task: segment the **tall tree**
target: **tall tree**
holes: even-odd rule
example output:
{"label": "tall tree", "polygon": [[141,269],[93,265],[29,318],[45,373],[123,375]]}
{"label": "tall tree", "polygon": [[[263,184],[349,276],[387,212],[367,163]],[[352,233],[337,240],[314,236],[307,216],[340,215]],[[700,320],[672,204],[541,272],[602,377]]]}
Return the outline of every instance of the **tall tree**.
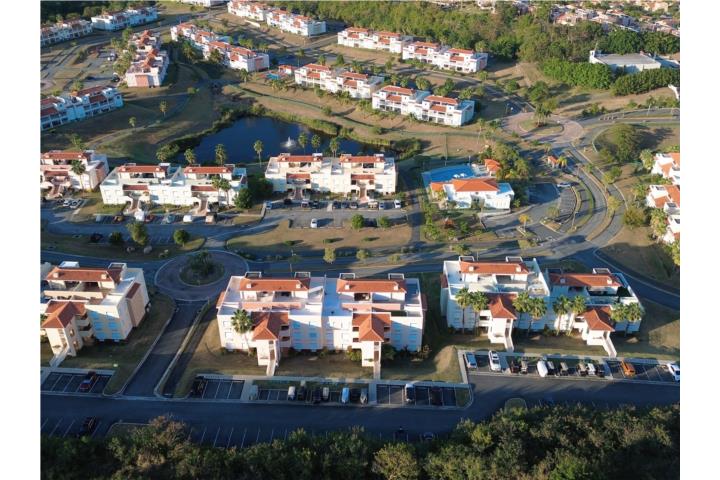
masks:
{"label": "tall tree", "polygon": [[217,164],[221,166],[227,164],[228,157],[226,149],[223,144],[217,144],[215,148],[215,160]]}
{"label": "tall tree", "polygon": [[301,132],[298,137],[298,143],[303,149],[303,153],[305,153],[305,149],[307,145],[308,141],[308,138],[306,133],[305,132]]}
{"label": "tall tree", "polygon": [[251,318],[249,314],[243,309],[239,309],[234,312],[231,320],[233,328],[238,334],[244,334],[250,331],[253,327],[253,323]]}
{"label": "tall tree", "polygon": [[478,328],[478,317],[481,312],[488,309],[489,304],[489,300],[486,294],[482,292],[471,292],[471,307],[475,315],[475,320],[474,324],[476,329]]}
{"label": "tall tree", "polygon": [[329,147],[334,157],[336,156],[340,146],[340,139],[337,137],[335,137],[331,139],[329,143]]}
{"label": "tall tree", "polygon": [[[572,309],[572,305],[570,299],[563,295],[561,295],[555,299],[552,305],[553,311],[557,315],[558,319],[558,329],[562,324],[562,320],[565,319]],[[568,327],[572,325],[571,322],[567,322]]]}
{"label": "tall tree", "polygon": [[196,156],[194,151],[192,148],[188,148],[184,153],[184,156],[186,161],[188,165],[192,165],[196,163]]}
{"label": "tall tree", "polygon": [[159,109],[163,116],[165,116],[168,108],[168,105],[166,101],[164,100],[162,100],[159,104]]}
{"label": "tall tree", "polygon": [[317,135],[313,135],[311,139],[311,145],[316,153],[318,149],[321,145],[322,141],[321,137]]}
{"label": "tall tree", "polygon": [[465,334],[465,310],[472,304],[473,298],[471,293],[466,286],[456,293],[455,298],[456,303],[461,310],[461,320],[462,330]]}
{"label": "tall tree", "polygon": [[258,157],[258,163],[262,164],[262,159],[261,155],[264,147],[263,142],[260,140],[256,140],[253,146],[254,151],[257,153]]}

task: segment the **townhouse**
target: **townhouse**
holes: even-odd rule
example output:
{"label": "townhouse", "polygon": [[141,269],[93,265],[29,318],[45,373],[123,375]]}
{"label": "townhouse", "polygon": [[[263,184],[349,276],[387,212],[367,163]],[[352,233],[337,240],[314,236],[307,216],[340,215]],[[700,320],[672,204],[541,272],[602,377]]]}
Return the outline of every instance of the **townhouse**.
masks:
{"label": "townhouse", "polygon": [[235,197],[242,189],[247,188],[247,176],[246,169],[230,164],[219,166],[192,165],[184,168],[168,163],[161,163],[157,165],[140,165],[128,163],[114,169],[99,186],[104,204],[122,205],[130,202],[130,209],[134,210],[151,204],[187,206],[196,206],[198,212],[205,212],[210,204],[231,205]]}
{"label": "townhouse", "polygon": [[132,62],[125,74],[124,79],[128,87],[157,87],[161,85],[166,75],[169,63],[169,58],[166,51],[160,50],[161,42],[160,37],[151,33],[150,31],[146,30],[144,32],[134,34],[129,43],[134,54]]}
{"label": "townhouse", "polygon": [[155,7],[148,6],[140,8],[130,8],[121,12],[105,12],[98,16],[91,17],[92,27],[99,30],[113,31],[122,30],[126,28],[148,23],[157,20],[158,14]]}
{"label": "townhouse", "polygon": [[476,52],[472,50],[453,48],[432,42],[423,42],[419,41],[406,44],[402,49],[402,60],[415,60],[435,66],[441,69],[456,71],[466,73],[474,73],[484,69],[487,65],[488,58],[488,54],[483,52]]}
{"label": "townhouse", "polygon": [[265,178],[272,183],[274,192],[287,192],[295,198],[300,199],[310,192],[326,192],[356,196],[362,201],[374,193],[380,195],[395,193],[397,178],[397,169],[393,158],[379,154],[364,156],[345,154],[335,157],[326,158],[320,152],[309,155],[292,155],[284,153],[270,158],[266,168]]}
{"label": "townhouse", "polygon": [[654,157],[654,163],[650,173],[660,175],[664,178],[670,180],[675,186],[680,184],[680,152],[672,152],[670,153],[656,153]]}
{"label": "townhouse", "polygon": [[61,360],[67,355],[74,356],[86,345],[91,345],[97,340],[104,341],[109,340],[117,342],[127,339],[130,332],[142,322],[149,307],[149,298],[142,268],[129,268],[125,263],[111,263],[105,268],[80,267],[78,262],[65,261],[51,269],[44,279],[40,312],[44,319],[41,325],[41,333],[47,336],[54,354]]}
{"label": "townhouse", "polygon": [[387,279],[358,278],[352,273],[340,274],[339,278],[313,277],[307,272],[297,272],[291,277],[263,277],[260,272],[248,272],[242,276],[233,276],[217,302],[217,324],[222,347],[230,351],[237,350],[254,352],[260,365],[267,366],[267,374],[272,375],[276,367],[291,348],[295,350],[315,351],[326,349],[337,351],[360,350],[362,366],[373,368],[374,377],[379,379],[383,345],[415,352],[421,350],[426,306],[417,278],[405,278],[403,274],[388,274]]}
{"label": "townhouse", "polygon": [[123,106],[122,94],[115,88],[111,86],[97,86],[74,92],[67,96],[51,96],[41,99],[41,129],[44,130],[75,121],[80,121],[90,117],[114,110]]}
{"label": "townhouse", "polygon": [[206,7],[210,7],[217,6],[222,4],[227,3],[228,0],[181,0],[181,3],[183,3],[202,6]]}
{"label": "townhouse", "polygon": [[266,4],[243,0],[234,0],[228,3],[228,12],[234,15],[262,22],[266,22],[269,26],[278,28],[283,31],[307,37],[322,34],[326,32],[326,23],[323,21],[319,21],[306,16],[296,14],[283,10],[270,7]]}
{"label": "townhouse", "polygon": [[262,22],[266,22],[266,12],[270,11],[270,7],[265,4],[243,0],[233,0],[228,3],[227,7],[230,14]]}
{"label": "townhouse", "polygon": [[[524,331],[550,330],[576,333],[589,345],[603,347],[611,357],[617,354],[609,334],[616,331],[637,332],[641,323],[642,307],[637,297],[623,276],[603,268],[595,268],[589,274],[566,273],[558,269],[541,271],[536,259],[527,261],[520,257],[506,257],[504,261],[480,261],[470,256],[460,256],[458,260],[444,261],[441,279],[441,313],[445,316],[448,326],[457,329],[478,329],[481,334],[486,334],[490,342],[501,344],[510,352],[514,349],[511,335],[514,328]],[[524,303],[528,300],[541,303],[544,314],[540,315]],[[477,301],[480,292],[485,301]],[[633,304],[638,308],[628,308]]]}
{"label": "townhouse", "polygon": [[372,109],[387,111],[412,116],[418,120],[452,126],[460,126],[471,120],[474,115],[474,102],[470,100],[460,100],[448,97],[433,95],[426,91],[418,91],[408,88],[393,86],[386,86],[372,93]]}
{"label": "townhouse", "polygon": [[646,201],[646,206],[650,208],[662,209],[667,218],[667,226],[664,234],[660,239],[667,244],[671,244],[680,239],[680,185],[650,185]]}
{"label": "townhouse", "polygon": [[109,170],[106,155],[97,153],[93,150],[75,151],[67,151],[53,150],[40,154],[40,175],[41,189],[49,189],[47,197],[52,198],[62,196],[66,190],[94,190],[106,176]]}
{"label": "townhouse", "polygon": [[69,20],[46,26],[41,28],[41,47],[46,46],[65,41],[80,38],[88,35],[92,33],[93,29],[92,23],[86,20],[79,19],[77,20]]}
{"label": "townhouse", "polygon": [[208,59],[214,50],[220,52],[222,64],[227,67],[238,70],[244,70],[251,72],[267,69],[269,68],[270,63],[268,54],[258,52],[242,47],[232,45],[228,42],[229,38],[217,35],[215,33],[201,29],[190,23],[184,23],[171,27],[171,38],[175,41],[182,39],[188,40],[194,48],[201,51],[205,59]]}
{"label": "townhouse", "polygon": [[434,197],[457,203],[455,208],[471,208],[475,202],[485,210],[509,210],[515,193],[509,183],[499,183],[492,177],[472,177],[470,178],[457,178],[443,182],[430,182],[430,189]]}
{"label": "townhouse", "polygon": [[372,95],[381,85],[383,81],[382,77],[352,72],[345,70],[333,69],[326,66],[315,64],[309,64],[293,70],[295,83],[304,87],[308,87],[312,88],[317,87],[325,91],[333,93],[341,93],[346,92],[351,98],[360,99],[370,99]]}
{"label": "townhouse", "polygon": [[374,31],[366,28],[350,27],[338,33],[338,44],[348,47],[375,50],[387,51],[391,53],[401,54],[404,46],[413,40],[413,36],[403,35],[398,33],[382,31]]}

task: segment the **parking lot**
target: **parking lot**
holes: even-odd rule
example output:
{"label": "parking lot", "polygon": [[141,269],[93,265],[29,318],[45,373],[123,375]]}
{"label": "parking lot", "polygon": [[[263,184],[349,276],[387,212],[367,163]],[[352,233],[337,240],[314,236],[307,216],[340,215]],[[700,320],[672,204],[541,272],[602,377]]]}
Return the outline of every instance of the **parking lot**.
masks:
{"label": "parking lot", "polygon": [[[205,400],[238,400],[241,396],[244,384],[244,380],[228,380],[206,379],[203,387],[198,389],[192,388],[189,398],[201,398]],[[198,383],[200,377],[194,381]]]}
{"label": "parking lot", "polygon": [[83,394],[101,394],[112,375],[98,375],[95,381],[88,392],[80,392],[79,389],[81,383],[85,377],[85,374],[77,374],[53,372],[49,374],[41,386],[41,391],[46,392],[78,393]]}
{"label": "parking lot", "polygon": [[634,362],[630,360],[625,360],[633,366],[636,372],[634,376],[629,377],[625,375],[620,366],[620,361],[608,360],[606,363],[614,378],[628,379],[633,380],[641,380],[657,382],[669,382],[676,383],[673,377],[669,372],[666,365],[656,364],[650,364],[643,362]]}
{"label": "parking lot", "polygon": [[[85,418],[75,418],[68,416],[57,418],[41,418],[41,434],[60,437],[72,437],[77,436],[80,432]],[[98,438],[102,437],[110,425],[98,420],[92,432],[89,436],[92,438]]]}
{"label": "parking lot", "polygon": [[364,208],[352,209],[333,209],[328,202],[319,202],[319,208],[303,208],[299,205],[285,206],[280,202],[275,202],[275,208],[266,211],[266,219],[292,219],[292,227],[299,228],[309,228],[312,219],[316,219],[318,223],[317,228],[342,228],[343,224],[348,225],[352,216],[358,214],[369,220],[376,220],[384,216],[394,223],[406,223],[406,209],[394,209],[391,201],[386,201],[386,210]]}
{"label": "parking lot", "polygon": [[[399,385],[379,384],[377,387],[377,404],[382,405],[428,406],[431,405],[430,394],[430,386],[414,385],[415,395],[415,400],[408,402],[405,395],[405,390],[403,386]],[[457,405],[455,388],[451,387],[439,387],[441,391],[440,404],[435,406],[441,406],[456,407]]]}

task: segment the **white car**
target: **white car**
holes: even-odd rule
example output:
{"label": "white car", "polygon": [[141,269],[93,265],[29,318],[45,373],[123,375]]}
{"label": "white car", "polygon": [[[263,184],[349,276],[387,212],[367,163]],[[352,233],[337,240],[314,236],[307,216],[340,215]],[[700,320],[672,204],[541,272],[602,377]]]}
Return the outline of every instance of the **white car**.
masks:
{"label": "white car", "polygon": [[667,364],[668,370],[673,377],[675,381],[679,382],[680,380],[680,367],[677,365],[673,363],[669,363]]}
{"label": "white car", "polygon": [[318,229],[318,223],[317,219],[313,218],[310,223],[310,228],[316,229],[317,227]]}
{"label": "white car", "polygon": [[500,359],[498,354],[494,351],[490,351],[489,350],[488,355],[490,366],[491,371],[493,371],[497,372],[501,371]]}
{"label": "white car", "polygon": [[556,185],[560,188],[567,188],[571,187],[571,184],[567,182],[561,182]]}
{"label": "white car", "polygon": [[402,204],[401,200],[397,199],[395,200],[394,201],[394,208],[398,209],[402,208]]}

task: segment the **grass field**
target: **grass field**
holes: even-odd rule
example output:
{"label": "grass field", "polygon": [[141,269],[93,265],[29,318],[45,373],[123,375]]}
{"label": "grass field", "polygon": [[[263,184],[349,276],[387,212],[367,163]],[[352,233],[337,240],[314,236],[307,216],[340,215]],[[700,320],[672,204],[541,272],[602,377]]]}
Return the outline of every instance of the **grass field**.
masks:
{"label": "grass field", "polygon": [[110,394],[116,393],[122,388],[159,334],[165,323],[174,311],[175,303],[171,298],[161,294],[156,294],[151,297],[152,307],[140,325],[132,330],[125,342],[121,344],[111,343],[86,346],[81,349],[76,357],[68,357],[62,362],[61,367],[91,369],[103,369],[116,370],[105,389],[105,393]]}
{"label": "grass field", "polygon": [[649,301],[644,300],[643,305],[646,312],[641,324],[639,333],[632,337],[624,337],[622,333],[613,335],[613,341],[619,355],[637,357],[654,357],[680,359],[680,313]]}

